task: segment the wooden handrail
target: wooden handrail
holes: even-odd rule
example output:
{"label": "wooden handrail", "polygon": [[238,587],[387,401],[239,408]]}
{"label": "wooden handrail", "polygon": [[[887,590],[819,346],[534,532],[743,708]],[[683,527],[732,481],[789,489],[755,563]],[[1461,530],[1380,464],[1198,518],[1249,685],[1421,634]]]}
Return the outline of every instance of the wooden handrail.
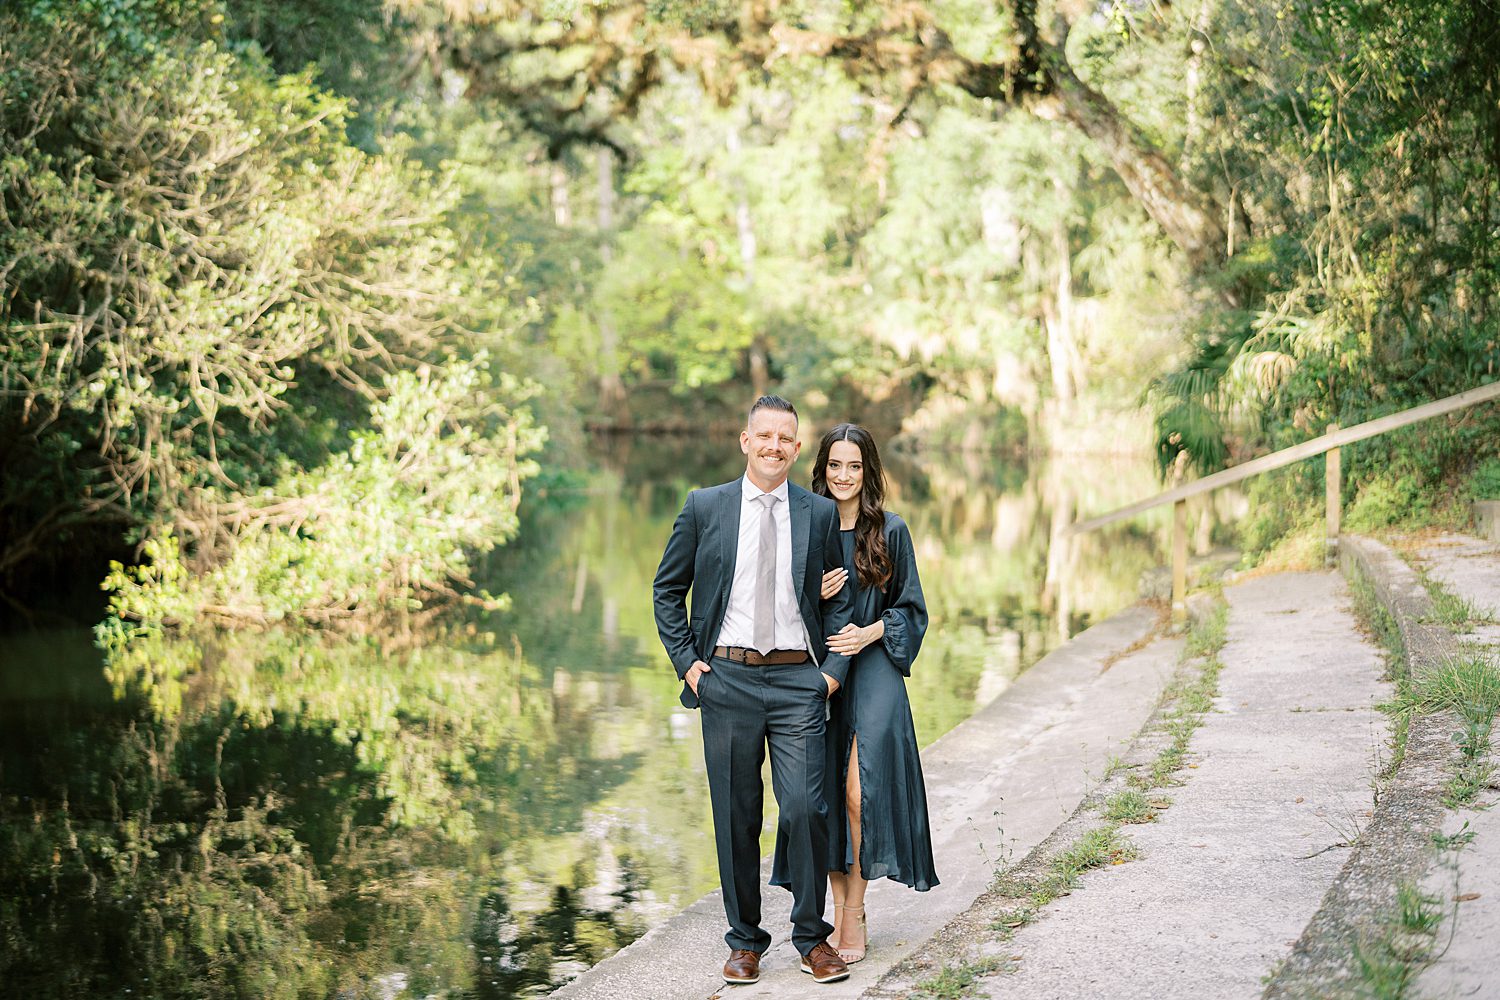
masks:
{"label": "wooden handrail", "polygon": [[1500,381],[1346,428],[1331,425],[1327,434],[1221,471],[1110,512],[1072,524],[1065,531],[1066,536],[1091,531],[1167,503],[1174,503],[1172,558],[1172,618],[1179,625],[1186,617],[1186,570],[1187,556],[1186,499],[1326,452],[1329,456],[1325,476],[1327,539],[1327,558],[1331,564],[1337,555],[1340,526],[1340,486],[1341,472],[1340,447],[1450,412],[1500,398]]}
{"label": "wooden handrail", "polygon": [[1500,398],[1500,381],[1426,404],[1349,427],[1336,430],[1307,441],[1229,468],[1102,515],[1074,523],[1066,529],[1069,534],[1084,533],[1138,514],[1153,507],[1182,500],[1238,482],[1255,475],[1283,467],[1341,446],[1376,436],[1404,426],[1480,403]]}

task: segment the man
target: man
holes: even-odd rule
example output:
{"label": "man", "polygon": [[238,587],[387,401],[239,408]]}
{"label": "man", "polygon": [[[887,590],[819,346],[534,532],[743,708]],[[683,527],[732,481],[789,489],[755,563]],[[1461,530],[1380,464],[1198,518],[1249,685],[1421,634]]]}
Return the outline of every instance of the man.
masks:
{"label": "man", "polygon": [[[700,709],[730,956],[723,973],[726,983],[758,982],[760,957],[771,941],[761,926],[759,843],[763,804],[762,763],[769,745],[773,787],[791,860],[793,942],[803,957],[800,968],[822,983],[846,979],[849,969],[825,940],[833,927],[823,919],[826,886],[827,810],[821,792],[824,765],[825,701],[845,680],[850,660],[828,650],[825,640],[850,622],[853,595],[847,584],[832,600],[819,602],[823,572],[842,566],[836,504],[786,481],[799,450],[797,413],[791,403],[777,396],[762,396],[753,405],[739,444],[747,459],[746,475],[730,483],[691,492],[674,525],[654,581],[655,619],[661,639],[683,683],[683,706]],[[684,599],[692,588],[692,615],[685,614]]]}

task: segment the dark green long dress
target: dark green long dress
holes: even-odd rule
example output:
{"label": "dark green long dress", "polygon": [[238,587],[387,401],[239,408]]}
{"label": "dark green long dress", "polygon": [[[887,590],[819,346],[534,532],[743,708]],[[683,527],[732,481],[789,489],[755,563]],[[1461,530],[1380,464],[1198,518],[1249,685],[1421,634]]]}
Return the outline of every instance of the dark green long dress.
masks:
{"label": "dark green long dress", "polygon": [[[926,796],[906,683],[926,630],[928,619],[908,527],[898,515],[886,512],[885,538],[894,574],[883,589],[861,589],[854,566],[855,531],[841,531],[845,567],[855,588],[854,623],[862,627],[884,618],[885,636],[860,652],[851,666],[846,684],[830,701],[824,791],[830,823],[828,870],[848,873],[853,865],[844,792],[851,746],[857,738],[862,806],[860,869],[866,879],[890,878],[923,892],[940,883],[933,862]],[[778,835],[770,884],[787,885],[785,845]]]}

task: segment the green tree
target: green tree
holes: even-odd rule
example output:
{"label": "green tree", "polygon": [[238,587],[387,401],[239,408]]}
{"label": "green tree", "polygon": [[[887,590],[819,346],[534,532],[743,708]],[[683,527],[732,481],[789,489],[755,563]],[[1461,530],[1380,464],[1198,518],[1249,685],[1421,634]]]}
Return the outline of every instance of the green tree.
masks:
{"label": "green tree", "polygon": [[[1250,3],[1226,2],[1215,18],[1217,44],[1205,66],[1205,103],[1219,127],[1205,137],[1199,153],[1228,164],[1258,234],[1225,274],[1256,293],[1241,308],[1210,311],[1196,326],[1194,351],[1184,366],[1160,379],[1159,454],[1165,464],[1182,457],[1207,470],[1240,456],[1306,439],[1335,421],[1345,426],[1493,380],[1500,357],[1493,234],[1500,217],[1500,119],[1494,110],[1500,70],[1491,53],[1500,33],[1500,17],[1491,6],[1457,0],[1418,0],[1393,4],[1288,2],[1271,9]],[[1496,418],[1480,410],[1425,424],[1351,449],[1346,475],[1386,512],[1379,519],[1427,511],[1425,497],[1440,480],[1457,476],[1495,447]],[[1257,544],[1267,544],[1296,520],[1318,483],[1299,473],[1260,487],[1269,502]]]}
{"label": "green tree", "polygon": [[[39,2],[3,15],[0,52],[8,98],[0,110],[0,196],[6,209],[0,221],[0,339],[1,571],[11,576],[97,525],[150,544],[164,561],[137,578],[147,588],[175,578],[178,557],[190,571],[234,573],[236,544],[280,537],[283,562],[322,553],[325,580],[307,563],[271,613],[320,612],[381,596],[368,610],[448,592],[463,579],[464,548],[503,541],[527,454],[541,442],[518,403],[524,395],[514,378],[482,383],[456,356],[504,339],[524,314],[503,289],[493,258],[468,256],[449,218],[460,196],[451,176],[423,169],[394,135],[379,155],[356,148],[346,136],[348,100],[313,86],[308,71],[279,76],[255,50],[228,51],[216,40],[224,19],[216,4],[102,2],[74,11]],[[347,509],[384,491],[409,498],[384,515],[461,519],[453,536],[407,561],[408,575],[378,546],[333,553],[328,484],[353,469],[364,473],[365,497],[344,493]],[[410,477],[423,466],[472,468],[466,485],[491,491],[493,517],[466,519],[455,495],[414,487]],[[422,394],[446,384],[484,402],[430,406]],[[380,447],[395,457],[382,468],[358,453],[378,443],[360,436],[375,420]],[[424,438],[402,424],[425,419]],[[260,584],[291,582],[271,572]]]}

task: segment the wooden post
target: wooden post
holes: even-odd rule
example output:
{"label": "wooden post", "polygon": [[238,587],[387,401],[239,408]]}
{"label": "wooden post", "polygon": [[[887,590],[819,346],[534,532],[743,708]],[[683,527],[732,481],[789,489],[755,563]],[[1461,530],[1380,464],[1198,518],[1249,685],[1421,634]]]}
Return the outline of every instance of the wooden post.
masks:
{"label": "wooden post", "polygon": [[1172,622],[1175,627],[1180,627],[1186,624],[1187,535],[1187,510],[1186,499],[1175,501],[1174,508],[1172,550]]}
{"label": "wooden post", "polygon": [[[1331,567],[1337,564],[1339,556],[1339,542],[1341,530],[1341,463],[1340,448],[1334,447],[1326,452],[1325,468],[1326,520],[1326,540],[1325,561],[1327,566]],[[1337,431],[1339,426],[1335,423],[1328,426],[1329,433]]]}

